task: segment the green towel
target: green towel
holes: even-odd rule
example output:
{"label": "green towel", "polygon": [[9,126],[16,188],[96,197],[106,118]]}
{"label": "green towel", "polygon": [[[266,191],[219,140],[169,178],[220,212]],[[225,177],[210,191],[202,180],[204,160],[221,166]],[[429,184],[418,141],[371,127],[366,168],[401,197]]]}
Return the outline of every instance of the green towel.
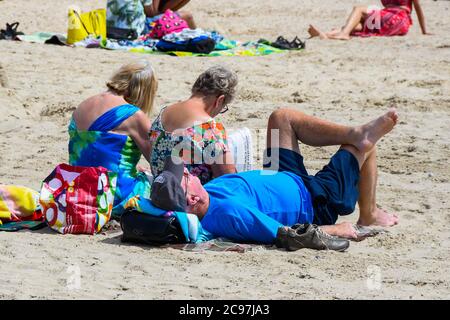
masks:
{"label": "green towel", "polygon": [[45,227],[48,224],[44,221],[22,221],[20,222],[11,222],[5,223],[2,225],[0,225],[0,231],[7,231],[12,232],[21,230],[25,229],[32,230],[37,230]]}
{"label": "green towel", "polygon": [[37,32],[30,35],[20,35],[16,37],[21,41],[28,42],[46,44],[50,44],[67,45],[67,39],[65,35],[56,33],[48,32]]}
{"label": "green towel", "polygon": [[208,54],[202,54],[189,52],[175,51],[167,52],[163,53],[158,51],[150,51],[144,50],[140,48],[133,48],[128,51],[132,52],[140,53],[159,54],[167,54],[175,56],[183,57],[188,56],[208,56],[212,57],[219,56],[260,56],[269,55],[269,54],[286,52],[286,50],[282,50],[268,45],[255,42],[249,42],[242,45],[239,45],[231,49],[225,50],[217,50],[213,51]]}

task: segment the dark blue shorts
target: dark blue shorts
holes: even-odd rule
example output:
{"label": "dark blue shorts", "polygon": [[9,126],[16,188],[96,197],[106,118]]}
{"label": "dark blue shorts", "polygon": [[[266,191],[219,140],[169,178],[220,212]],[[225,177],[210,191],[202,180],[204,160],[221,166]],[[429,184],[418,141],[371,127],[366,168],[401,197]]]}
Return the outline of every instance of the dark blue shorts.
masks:
{"label": "dark blue shorts", "polygon": [[[274,170],[291,172],[296,174],[301,177],[305,185],[311,194],[315,214],[313,223],[320,225],[326,225],[335,224],[339,215],[347,215],[353,212],[359,196],[358,185],[360,173],[358,161],[349,151],[341,149],[332,157],[329,163],[313,176],[308,174],[303,162],[303,157],[296,152],[288,149],[279,148],[279,166],[272,166],[272,162],[264,163],[264,168],[269,168]],[[273,153],[273,149],[269,148],[266,154],[270,158]]]}

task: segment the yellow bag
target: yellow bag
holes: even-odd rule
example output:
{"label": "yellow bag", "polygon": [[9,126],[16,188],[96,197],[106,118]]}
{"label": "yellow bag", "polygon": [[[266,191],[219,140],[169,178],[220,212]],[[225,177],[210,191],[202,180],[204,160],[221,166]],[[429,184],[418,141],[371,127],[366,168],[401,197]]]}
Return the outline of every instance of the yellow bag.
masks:
{"label": "yellow bag", "polygon": [[69,9],[69,24],[67,38],[67,43],[70,44],[83,40],[89,35],[92,35],[96,37],[100,36],[106,40],[106,9],[99,9],[84,13],[80,13],[77,9]]}

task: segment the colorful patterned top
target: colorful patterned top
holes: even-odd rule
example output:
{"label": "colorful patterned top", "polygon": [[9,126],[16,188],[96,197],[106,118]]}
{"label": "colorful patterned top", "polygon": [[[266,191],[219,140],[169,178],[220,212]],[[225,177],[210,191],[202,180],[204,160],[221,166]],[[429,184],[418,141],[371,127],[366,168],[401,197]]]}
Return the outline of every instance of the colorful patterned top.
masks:
{"label": "colorful patterned top", "polygon": [[69,127],[69,164],[76,166],[82,166],[93,167],[102,166],[109,170],[118,174],[117,187],[112,214],[116,216],[120,215],[124,209],[123,207],[127,199],[137,192],[137,187],[140,187],[139,192],[143,195],[150,192],[150,187],[147,179],[143,173],[138,174],[136,166],[142,154],[135,142],[128,136],[109,132],[117,127],[124,121],[136,113],[140,108],[128,104],[115,107],[102,115],[90,126],[88,130],[79,130],[73,118],[71,120]]}
{"label": "colorful patterned top", "polygon": [[144,10],[144,6],[152,5],[153,0],[107,0],[107,26],[112,27],[126,29],[131,29],[136,31],[138,35],[142,34],[144,32],[146,21],[146,15]]}
{"label": "colorful patterned top", "polygon": [[152,124],[150,132],[150,139],[153,145],[151,159],[151,166],[152,172],[155,176],[161,172],[163,168],[165,159],[171,155],[182,157],[190,173],[198,177],[203,185],[213,179],[213,174],[211,168],[211,164],[221,160],[224,153],[229,151],[226,133],[224,126],[212,119],[200,124],[184,129],[173,132],[169,132],[165,130],[161,120],[161,115],[166,107],[164,107]]}

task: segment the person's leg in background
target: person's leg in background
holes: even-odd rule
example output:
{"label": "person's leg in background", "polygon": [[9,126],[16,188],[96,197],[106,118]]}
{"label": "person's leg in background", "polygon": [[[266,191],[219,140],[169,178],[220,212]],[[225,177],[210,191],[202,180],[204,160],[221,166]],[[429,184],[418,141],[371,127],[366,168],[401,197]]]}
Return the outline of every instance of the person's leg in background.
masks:
{"label": "person's leg in background", "polygon": [[162,13],[169,9],[173,11],[177,11],[186,5],[190,0],[162,0],[159,2],[159,6],[158,9],[159,13]]}
{"label": "person's leg in background", "polygon": [[317,28],[310,24],[308,31],[311,37],[319,37],[323,39],[349,40],[350,36],[353,31],[361,31],[363,28],[364,19],[367,17],[368,11],[368,6],[359,6],[354,6],[354,7],[344,26],[339,30],[332,30],[331,32],[325,33],[321,31]]}

